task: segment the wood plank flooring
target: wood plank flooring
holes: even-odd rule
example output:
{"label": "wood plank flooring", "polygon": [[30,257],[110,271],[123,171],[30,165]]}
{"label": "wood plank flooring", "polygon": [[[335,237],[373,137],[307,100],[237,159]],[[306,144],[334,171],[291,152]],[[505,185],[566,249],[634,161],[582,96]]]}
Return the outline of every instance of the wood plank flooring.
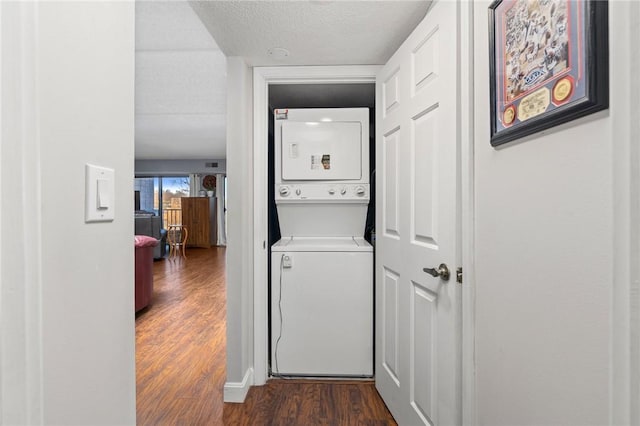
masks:
{"label": "wood plank flooring", "polygon": [[209,249],[188,249],[187,259],[154,261],[154,294],[151,307],[138,313],[136,320],[137,420],[138,425],[258,425],[396,425],[376,391],[372,382],[346,382],[287,380],[271,380],[264,386],[251,388],[244,404],[223,404],[226,356],[225,347],[226,340],[225,249],[216,247]]}
{"label": "wood plank flooring", "polygon": [[225,404],[222,424],[231,425],[271,425],[304,426],[308,425],[337,426],[347,425],[378,426],[397,425],[376,390],[373,382],[323,382],[288,380],[271,380],[264,387],[251,387],[244,404]]}

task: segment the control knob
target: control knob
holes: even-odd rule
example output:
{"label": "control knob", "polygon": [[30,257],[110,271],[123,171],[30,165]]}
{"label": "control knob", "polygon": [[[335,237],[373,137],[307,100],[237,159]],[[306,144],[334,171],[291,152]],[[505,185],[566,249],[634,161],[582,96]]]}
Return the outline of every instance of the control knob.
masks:
{"label": "control knob", "polygon": [[342,187],[340,191],[341,195],[345,195],[347,193],[347,189],[346,187]]}
{"label": "control knob", "polygon": [[361,197],[364,196],[366,191],[364,187],[360,186],[359,186],[355,188],[356,195]]}
{"label": "control knob", "polygon": [[335,190],[334,188],[330,188],[328,191],[328,192],[330,195],[334,195],[336,191]]}
{"label": "control knob", "polygon": [[301,192],[301,191],[299,188],[295,190],[296,194],[296,195],[300,196]]}
{"label": "control knob", "polygon": [[289,187],[285,186],[282,186],[279,190],[280,195],[284,197],[286,197],[290,194],[290,190]]}

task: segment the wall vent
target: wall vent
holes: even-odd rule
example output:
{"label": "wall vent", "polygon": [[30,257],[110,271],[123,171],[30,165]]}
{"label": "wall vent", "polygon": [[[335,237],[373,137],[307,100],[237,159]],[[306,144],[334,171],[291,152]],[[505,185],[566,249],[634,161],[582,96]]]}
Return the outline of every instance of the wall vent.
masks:
{"label": "wall vent", "polygon": [[207,162],[206,164],[205,162],[205,167],[210,168],[217,168],[218,166],[218,162]]}

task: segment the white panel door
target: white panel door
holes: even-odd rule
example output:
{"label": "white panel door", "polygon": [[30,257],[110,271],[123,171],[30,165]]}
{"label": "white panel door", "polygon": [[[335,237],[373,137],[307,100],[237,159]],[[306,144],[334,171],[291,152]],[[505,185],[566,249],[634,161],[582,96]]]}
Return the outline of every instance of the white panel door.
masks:
{"label": "white panel door", "polygon": [[[377,82],[377,161],[376,322],[376,387],[400,425],[453,425],[461,423],[461,311],[461,292],[456,280],[458,233],[458,132],[457,27],[459,6],[456,2],[440,1],[433,5],[424,20],[409,37],[380,72]],[[447,264],[451,275],[449,281],[424,273],[423,268],[436,268],[442,263]]]}

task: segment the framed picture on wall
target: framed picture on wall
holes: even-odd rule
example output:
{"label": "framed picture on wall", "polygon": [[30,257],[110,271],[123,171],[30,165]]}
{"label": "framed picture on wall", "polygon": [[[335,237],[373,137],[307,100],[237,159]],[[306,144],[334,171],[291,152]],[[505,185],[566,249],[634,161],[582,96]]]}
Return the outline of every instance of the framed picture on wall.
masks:
{"label": "framed picture on wall", "polygon": [[491,145],[497,146],[607,108],[609,103],[608,46],[608,2],[601,0],[496,0],[489,7]]}

